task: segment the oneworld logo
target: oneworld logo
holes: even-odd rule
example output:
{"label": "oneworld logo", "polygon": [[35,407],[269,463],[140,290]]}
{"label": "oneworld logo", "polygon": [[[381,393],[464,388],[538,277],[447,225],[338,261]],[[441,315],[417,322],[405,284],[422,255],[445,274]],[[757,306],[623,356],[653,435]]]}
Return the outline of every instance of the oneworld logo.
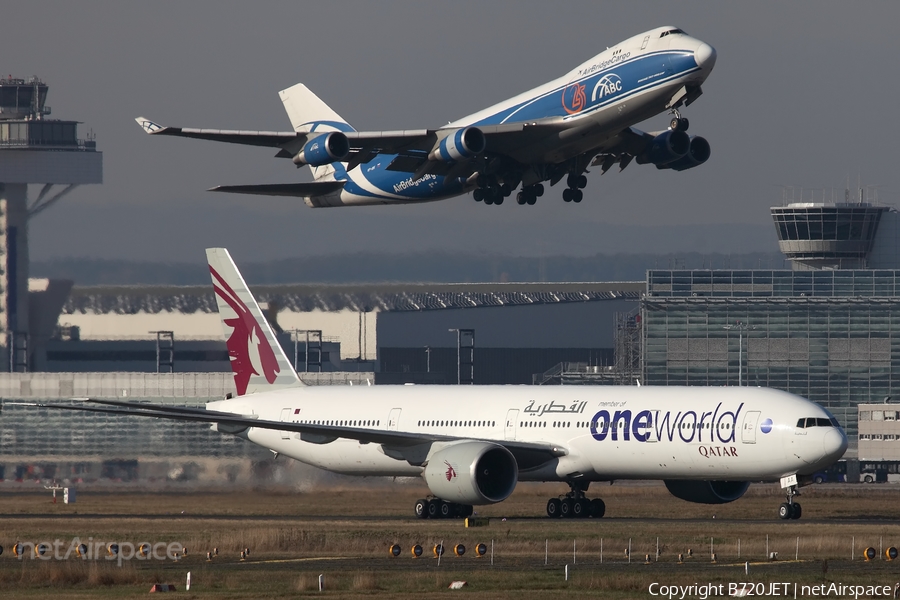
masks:
{"label": "oneworld logo", "polygon": [[761,422],[760,427],[762,433],[767,434],[772,430],[773,426],[773,422],[770,418],[766,418],[765,420]]}
{"label": "oneworld logo", "polygon": [[591,98],[593,102],[615,94],[621,91],[623,86],[621,79],[617,74],[611,73],[604,76],[598,80],[594,87]]}
{"label": "oneworld logo", "polygon": [[633,438],[636,442],[679,441],[686,443],[731,443],[735,441],[736,427],[743,404],[733,411],[722,411],[722,402],[711,412],[679,411],[677,413],[645,410],[633,414],[631,410],[616,410],[612,413],[604,409],[599,411],[594,415],[590,424],[590,432],[594,440],[629,441]]}

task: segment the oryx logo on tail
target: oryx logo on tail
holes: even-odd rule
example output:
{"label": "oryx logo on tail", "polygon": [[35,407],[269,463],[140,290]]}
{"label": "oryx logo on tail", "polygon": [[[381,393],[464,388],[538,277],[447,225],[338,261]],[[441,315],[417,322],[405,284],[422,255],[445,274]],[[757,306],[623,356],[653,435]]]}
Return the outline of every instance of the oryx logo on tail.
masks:
{"label": "oryx logo on tail", "polygon": [[215,293],[234,311],[236,317],[230,318],[223,317],[223,322],[233,329],[226,342],[233,372],[238,395],[245,395],[252,375],[263,376],[269,384],[274,383],[280,371],[275,353],[268,341],[261,327],[246,305],[211,265],[210,272],[213,277]]}

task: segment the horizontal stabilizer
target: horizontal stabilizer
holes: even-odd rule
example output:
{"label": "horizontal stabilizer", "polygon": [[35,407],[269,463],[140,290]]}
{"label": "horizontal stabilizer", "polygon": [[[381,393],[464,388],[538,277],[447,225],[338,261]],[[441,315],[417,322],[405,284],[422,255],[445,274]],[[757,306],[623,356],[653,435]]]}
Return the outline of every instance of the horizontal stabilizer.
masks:
{"label": "horizontal stabilizer", "polygon": [[341,190],[346,182],[338,181],[322,182],[283,184],[242,185],[228,186],[217,186],[209,189],[208,191],[275,196],[304,197],[311,197],[324,195]]}

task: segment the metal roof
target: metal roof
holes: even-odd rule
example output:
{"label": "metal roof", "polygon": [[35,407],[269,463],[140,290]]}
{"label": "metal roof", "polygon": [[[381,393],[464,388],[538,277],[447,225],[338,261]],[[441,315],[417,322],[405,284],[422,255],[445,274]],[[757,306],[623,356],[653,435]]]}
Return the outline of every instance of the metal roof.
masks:
{"label": "metal roof", "polygon": [[[645,282],[580,283],[474,283],[434,284],[402,283],[335,285],[320,284],[252,285],[252,291],[259,302],[274,303],[280,308],[301,312],[317,310],[330,311],[415,311],[499,306],[513,306],[627,299],[638,300],[646,289]],[[73,288],[63,310],[63,314],[82,313],[105,313],[134,314],[140,312],[155,313],[166,311],[187,313],[202,312],[211,313],[217,310],[211,286],[87,286]]]}

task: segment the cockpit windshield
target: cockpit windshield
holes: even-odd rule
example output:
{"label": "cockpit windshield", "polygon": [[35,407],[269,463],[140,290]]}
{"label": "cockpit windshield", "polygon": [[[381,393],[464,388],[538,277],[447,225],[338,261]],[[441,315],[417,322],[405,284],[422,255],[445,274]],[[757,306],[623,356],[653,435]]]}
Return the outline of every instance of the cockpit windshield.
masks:
{"label": "cockpit windshield", "polygon": [[839,428],[840,426],[838,422],[834,417],[828,418],[822,418],[808,417],[806,418],[800,418],[797,423],[796,427],[799,428],[826,427],[834,427]]}
{"label": "cockpit windshield", "polygon": [[679,29],[671,29],[665,31],[660,34],[659,38],[665,37],[669,35],[680,34],[684,34],[685,32]]}

